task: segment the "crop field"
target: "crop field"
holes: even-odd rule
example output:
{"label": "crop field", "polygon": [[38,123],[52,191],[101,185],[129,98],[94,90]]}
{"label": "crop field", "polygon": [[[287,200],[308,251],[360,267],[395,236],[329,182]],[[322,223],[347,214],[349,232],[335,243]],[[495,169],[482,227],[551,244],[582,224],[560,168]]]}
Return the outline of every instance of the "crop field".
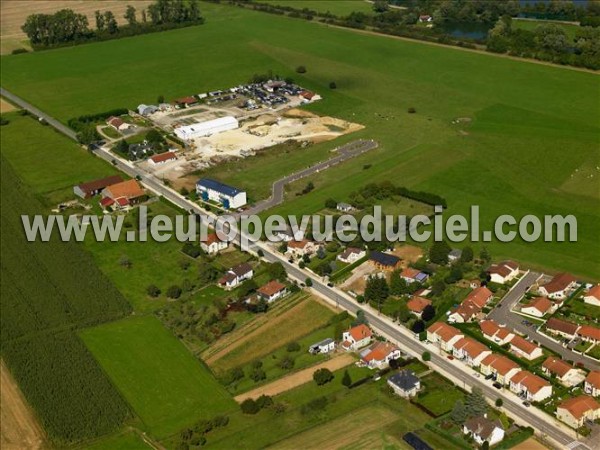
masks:
{"label": "crop field", "polygon": [[[44,52],[3,57],[3,86],[63,120],[81,114],[154,101],[159,93],[168,99],[244,82],[253,74],[271,70],[284,76],[292,76],[301,84],[323,94],[324,100],[310,106],[311,110],[365,125],[365,129],[351,136],[378,139],[381,148],[298,183],[314,182],[315,190],[307,195],[290,197],[276,212],[297,214],[318,211],[327,197],[343,198],[361,184],[390,179],[401,185],[442,195],[448,200],[449,213],[466,214],[472,204],[481,205],[482,229],[490,228],[492,220],[503,213],[519,217],[528,214],[574,214],[578,219],[578,241],[574,243],[488,243],[494,258],[511,257],[536,266],[566,270],[588,278],[598,273],[600,244],[595,237],[600,234],[597,137],[600,112],[596,75],[587,73],[376,36],[368,36],[348,30],[332,29],[318,24],[225,6],[202,4],[207,24],[197,27]],[[280,158],[279,164],[268,169],[268,176],[256,176],[252,169],[242,172],[246,180],[261,180],[264,187],[255,186],[255,192],[268,192],[271,181],[310,163],[299,158]],[[305,64],[308,73],[299,76],[294,69]],[[333,92],[327,86],[333,79],[339,87]],[[201,50],[201,59],[186,56]],[[415,107],[417,114],[407,114],[408,107]],[[264,173],[264,166],[256,166],[257,173]],[[456,124],[456,118],[471,118]]]}
{"label": "crop field", "polygon": [[213,377],[211,373],[197,361],[177,339],[169,333],[157,319],[151,316],[130,318],[83,331],[81,335],[85,343],[134,410],[150,433],[161,438],[172,434],[200,419],[209,419],[218,414],[226,412],[235,407],[235,403]]}
{"label": "crop field", "polygon": [[128,431],[114,436],[111,436],[102,440],[95,442],[86,446],[86,450],[149,450],[153,448],[142,440],[140,436],[136,434],[132,431]]}

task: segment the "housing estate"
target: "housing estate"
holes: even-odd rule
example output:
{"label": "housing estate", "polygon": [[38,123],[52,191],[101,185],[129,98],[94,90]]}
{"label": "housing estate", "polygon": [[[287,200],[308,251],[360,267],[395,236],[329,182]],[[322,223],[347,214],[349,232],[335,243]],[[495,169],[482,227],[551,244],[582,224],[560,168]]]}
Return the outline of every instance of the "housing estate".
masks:
{"label": "housing estate", "polygon": [[585,303],[600,307],[600,285],[595,285],[595,286],[588,290],[588,291],[583,297],[583,299]]}
{"label": "housing estate", "polygon": [[461,360],[471,367],[480,367],[481,361],[492,353],[490,349],[481,343],[471,338],[466,337],[460,339],[453,344],[453,356]]}
{"label": "housing estate", "polygon": [[519,365],[513,361],[502,355],[492,353],[492,354],[483,359],[480,366],[481,367],[480,371],[485,375],[491,375],[498,382],[504,385],[508,385],[513,376],[517,374],[521,369]]}
{"label": "housing estate", "polygon": [[584,379],[584,376],[582,372],[566,362],[559,358],[554,356],[549,356],[542,365],[542,370],[546,375],[555,377],[563,386],[571,387],[581,383]]}
{"label": "housing estate", "polygon": [[552,385],[546,380],[528,371],[522,370],[514,375],[510,380],[509,385],[509,389],[513,392],[529,401],[533,401],[538,402],[543,400],[552,396]]}
{"label": "housing estate", "polygon": [[489,319],[480,322],[480,328],[485,338],[500,345],[503,345],[509,342],[515,335],[505,326],[498,325],[494,320]]}
{"label": "housing estate", "polygon": [[407,307],[411,313],[420,318],[421,318],[423,312],[426,307],[432,305],[432,301],[426,298],[418,296],[413,296],[407,303]]}
{"label": "housing estate", "polygon": [[567,297],[572,290],[576,287],[577,283],[575,278],[571,275],[567,273],[561,273],[556,275],[547,283],[539,287],[538,290],[541,295],[554,299],[562,300]]}
{"label": "housing estate", "polygon": [[454,342],[455,343],[464,336],[458,329],[443,322],[436,322],[427,329],[427,341],[438,344],[441,349],[447,352],[452,352]]}
{"label": "housing estate", "polygon": [[479,317],[482,310],[493,297],[493,294],[487,287],[483,286],[477,288],[470,292],[460,305],[452,311],[448,319],[449,322],[460,323],[472,322],[475,318]]}
{"label": "housing estate", "polygon": [[536,297],[527,304],[521,308],[521,312],[532,316],[540,318],[547,314],[552,313],[556,310],[556,305],[546,297]]}

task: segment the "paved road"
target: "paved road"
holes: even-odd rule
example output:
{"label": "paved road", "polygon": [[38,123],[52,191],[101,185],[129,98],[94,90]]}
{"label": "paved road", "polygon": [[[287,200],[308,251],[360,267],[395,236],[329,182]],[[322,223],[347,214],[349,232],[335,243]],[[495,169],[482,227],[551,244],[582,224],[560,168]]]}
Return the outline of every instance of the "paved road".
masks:
{"label": "paved road", "polygon": [[505,296],[501,301],[487,316],[500,324],[505,324],[509,329],[513,329],[526,336],[529,340],[533,340],[555,352],[561,355],[564,360],[580,363],[589,370],[600,370],[600,364],[582,355],[577,354],[557,343],[543,334],[538,332],[536,326],[528,326],[522,323],[526,319],[522,316],[512,311],[514,307],[527,291],[534,282],[541,277],[541,274],[534,272],[529,272],[521,278]]}
{"label": "paved road", "polygon": [[[466,389],[476,386],[480,387],[485,395],[492,401],[500,397],[504,400],[504,409],[522,424],[528,424],[563,447],[573,442],[573,433],[566,431],[564,427],[538,410],[532,408],[528,409],[511,393],[497,390],[484,380],[475,377],[467,366],[455,360],[451,361],[435,353],[434,347],[417,340],[409,330],[397,325],[390,319],[363,305],[358,304],[352,297],[334,287],[329,287],[312,273],[299,269],[296,265],[289,263],[285,257],[263,242],[259,242],[251,246],[250,251],[262,250],[265,260],[272,262],[281,262],[290,277],[303,281],[310,278],[316,292],[339,307],[355,314],[359,308],[363,310],[372,328],[377,332],[393,341],[407,352],[418,357],[425,351],[430,351],[431,357],[430,366]],[[164,197],[177,206],[187,211],[210,216],[215,218],[214,214],[208,213],[195,204],[184,198],[155,178],[132,164],[116,158],[107,149],[99,149],[95,154],[111,163],[130,176],[139,178],[147,188]],[[2,95],[37,115],[46,119],[48,123],[63,132],[64,126],[17,97],[2,90]],[[70,138],[72,133],[65,132]]]}
{"label": "paved road", "polygon": [[285,185],[326,169],[352,158],[360,155],[378,147],[378,143],[373,140],[357,140],[344,145],[336,149],[337,155],[329,159],[287,176],[278,180],[273,183],[271,197],[258,203],[242,213],[248,215],[258,214],[284,202]]}

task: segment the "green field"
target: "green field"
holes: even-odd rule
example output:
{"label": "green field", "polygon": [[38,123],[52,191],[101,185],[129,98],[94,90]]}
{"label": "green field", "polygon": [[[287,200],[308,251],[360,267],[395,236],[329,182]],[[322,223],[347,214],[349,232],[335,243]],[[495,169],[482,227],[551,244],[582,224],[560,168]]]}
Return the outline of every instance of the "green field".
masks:
{"label": "green field", "polygon": [[301,9],[306,8],[313,11],[324,13],[330,12],[330,13],[339,17],[346,16],[353,12],[373,13],[373,5],[363,0],[267,0],[267,3],[271,3],[275,5],[290,7],[297,9]]}
{"label": "green field", "polygon": [[529,31],[534,31],[538,26],[543,25],[550,23],[557,25],[564,30],[571,43],[574,39],[577,31],[581,29],[580,25],[573,24],[554,22],[545,21],[525,20],[521,20],[513,19],[512,24],[513,29],[521,29]]}
{"label": "green field", "polygon": [[131,431],[130,431],[114,435],[86,446],[85,447],[86,450],[150,450],[152,447],[143,441],[140,436]]}
{"label": "green field", "polygon": [[[311,106],[312,110],[364,124],[366,129],[330,143],[331,148],[347,140],[363,137],[378,139],[381,148],[312,177],[316,189],[308,195],[290,198],[277,212],[302,213],[320,210],[326,197],[344,198],[358,185],[388,179],[405,186],[444,195],[450,205],[448,213],[467,213],[471,204],[481,205],[482,229],[490,228],[494,218],[502,214],[522,215],[573,214],[578,218],[578,243],[489,243],[490,250],[495,258],[511,257],[536,266],[566,270],[588,278],[598,275],[600,267],[596,257],[600,250],[596,235],[600,234],[597,137],[600,112],[597,75],[588,73],[382,37],[363,35],[350,30],[332,29],[319,24],[224,6],[202,4],[207,20],[206,25],[125,39],[37,53],[2,57],[4,86],[63,120],[77,115],[153,101],[160,93],[168,99],[244,82],[253,74],[273,70],[323,94],[324,100]],[[235,176],[241,188],[250,183],[254,193],[267,193],[272,181],[326,155],[326,145],[303,158],[279,158],[277,165],[265,166],[258,158]],[[307,74],[297,75],[294,69],[301,64],[307,66]],[[334,79],[339,89],[332,91],[326,86]],[[471,118],[471,122],[451,123],[456,118]],[[188,54],[201,51],[203,58],[189,58]],[[303,180],[290,189],[295,191],[309,180]],[[416,108],[417,114],[406,114],[408,107]]]}
{"label": "green field", "polygon": [[213,378],[211,373],[198,362],[177,339],[168,332],[157,319],[151,316],[132,318],[86,330],[81,334],[84,342],[142,421],[147,430],[155,436],[163,438],[172,434],[200,419],[207,419],[236,407],[235,403],[218,383]]}

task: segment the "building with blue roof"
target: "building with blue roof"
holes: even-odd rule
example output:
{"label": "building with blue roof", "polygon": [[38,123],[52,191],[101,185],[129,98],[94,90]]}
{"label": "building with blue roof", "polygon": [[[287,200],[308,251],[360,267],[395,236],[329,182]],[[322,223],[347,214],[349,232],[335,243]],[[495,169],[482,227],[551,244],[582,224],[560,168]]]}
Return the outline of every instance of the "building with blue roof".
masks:
{"label": "building with blue roof", "polygon": [[202,200],[207,201],[213,201],[220,204],[227,209],[236,209],[246,205],[247,201],[246,192],[212,179],[205,178],[199,180],[196,184],[196,191]]}

